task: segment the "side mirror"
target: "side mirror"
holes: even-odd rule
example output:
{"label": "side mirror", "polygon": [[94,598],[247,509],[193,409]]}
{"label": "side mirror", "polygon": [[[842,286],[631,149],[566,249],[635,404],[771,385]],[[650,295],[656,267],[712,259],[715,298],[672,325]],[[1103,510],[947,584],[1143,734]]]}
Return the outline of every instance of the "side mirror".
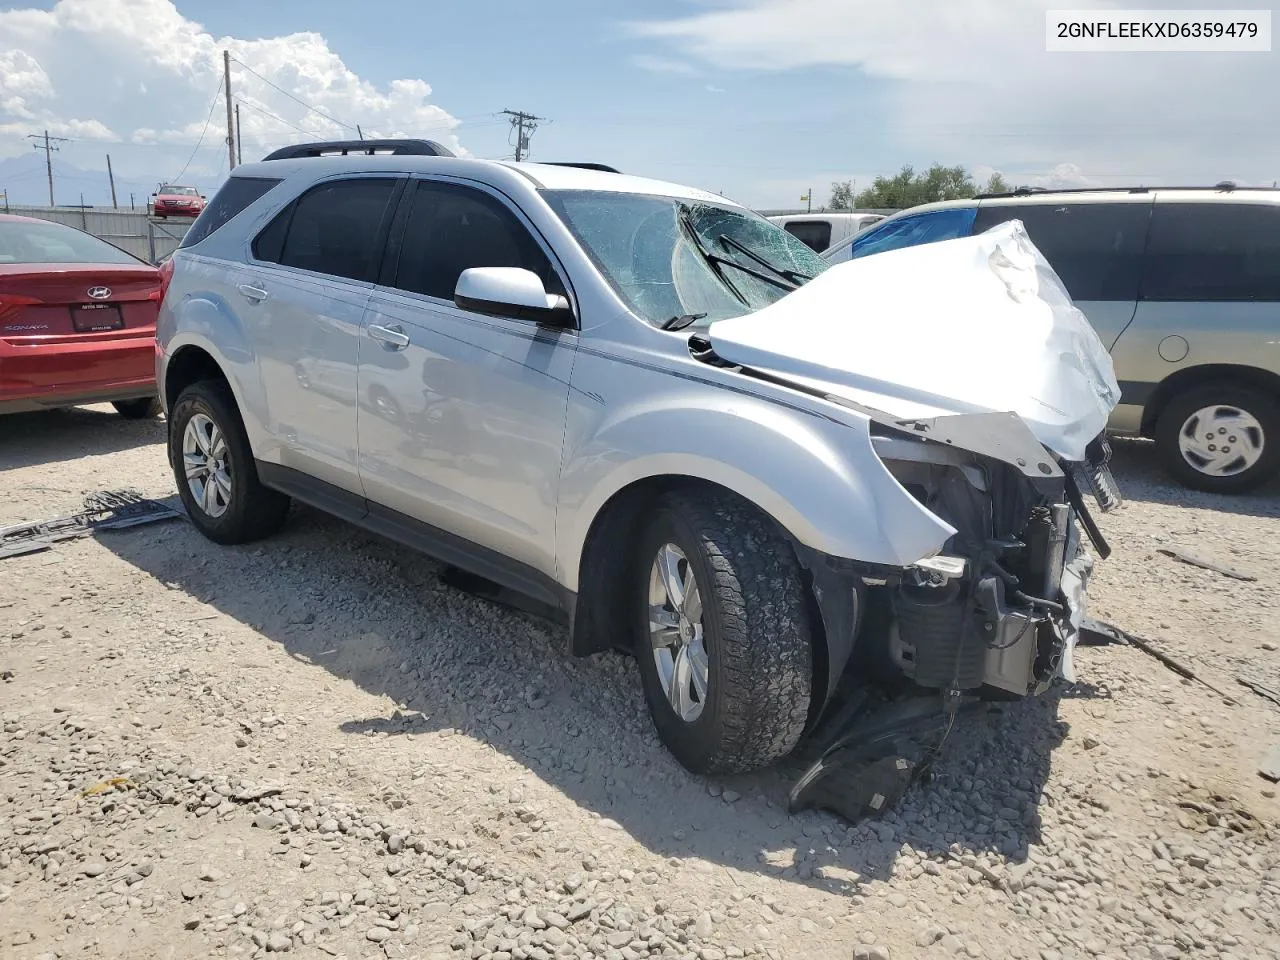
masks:
{"label": "side mirror", "polygon": [[564,296],[547,294],[540,276],[523,268],[501,267],[479,267],[463,270],[455,288],[454,302],[461,309],[492,316],[535,321],[543,325],[560,328],[573,327],[574,318],[570,304]]}

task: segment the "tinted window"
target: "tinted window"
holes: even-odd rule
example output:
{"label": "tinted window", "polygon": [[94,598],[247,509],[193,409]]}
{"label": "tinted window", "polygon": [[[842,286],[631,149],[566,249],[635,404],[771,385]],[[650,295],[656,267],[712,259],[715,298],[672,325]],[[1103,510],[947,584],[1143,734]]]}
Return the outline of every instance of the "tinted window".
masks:
{"label": "tinted window", "polygon": [[855,237],[850,257],[856,258],[881,252],[950,239],[968,235],[974,220],[975,209],[970,207],[936,211],[881,221]]}
{"label": "tinted window", "polygon": [[238,177],[233,175],[224,183],[187,232],[179,245],[183,248],[189,247],[205,239],[279,183],[279,179]]}
{"label": "tinted window", "polygon": [[1144,267],[1142,295],[1146,300],[1280,301],[1280,205],[1246,204],[1156,203]]}
{"label": "tinted window", "polygon": [[830,246],[832,227],[830,223],[825,221],[798,221],[785,223],[784,229],[816,252],[822,252]]}
{"label": "tinted window", "polygon": [[50,222],[11,220],[0,222],[0,264],[35,264],[40,263],[63,264],[124,264],[137,265],[143,261],[98,238],[70,227]]}
{"label": "tinted window", "polygon": [[390,198],[397,182],[392,178],[359,178],[325,183],[311,188],[272,221],[254,240],[254,253],[257,258],[328,275],[358,280],[372,280],[375,266],[381,255],[381,240]]}
{"label": "tinted window", "polygon": [[530,270],[541,277],[548,292],[557,293],[565,292],[549,261],[530,233],[501,202],[489,195],[473,189],[445,183],[419,182],[412,196],[412,205],[405,229],[393,285],[398,288],[452,301],[460,273],[472,267],[518,267]]}
{"label": "tinted window", "polygon": [[1026,204],[984,206],[979,209],[974,225],[975,234],[1010,220],[1021,220],[1030,238],[1053,268],[1074,301],[1135,300],[1151,206],[1149,202],[1122,203]]}

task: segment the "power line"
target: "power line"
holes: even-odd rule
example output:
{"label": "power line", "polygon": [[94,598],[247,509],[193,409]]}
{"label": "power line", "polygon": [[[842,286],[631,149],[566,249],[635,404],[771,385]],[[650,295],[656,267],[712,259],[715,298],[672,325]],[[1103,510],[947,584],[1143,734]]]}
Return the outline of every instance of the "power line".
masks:
{"label": "power line", "polygon": [[236,63],[257,78],[293,101],[322,117],[340,126],[354,131],[356,127],[351,124],[341,121],[317,108],[277,85],[252,69],[252,68],[235,58],[230,58]]}
{"label": "power line", "polygon": [[300,127],[270,111],[258,103],[240,94],[237,99],[237,103],[278,122],[302,134],[315,137],[322,137],[323,134]]}
{"label": "power line", "polygon": [[191,154],[178,175],[172,180],[179,183],[201,146],[210,124],[214,110],[222,93],[222,82],[220,80],[213,97],[203,129]]}

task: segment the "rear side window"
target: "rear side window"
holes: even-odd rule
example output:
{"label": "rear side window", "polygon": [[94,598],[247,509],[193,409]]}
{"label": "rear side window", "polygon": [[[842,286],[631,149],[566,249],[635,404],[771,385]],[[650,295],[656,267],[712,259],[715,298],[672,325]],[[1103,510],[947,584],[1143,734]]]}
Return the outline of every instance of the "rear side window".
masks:
{"label": "rear side window", "polygon": [[1156,301],[1280,301],[1280,205],[1271,204],[1158,202],[1154,209],[1142,283],[1142,299]]}
{"label": "rear side window", "polygon": [[784,229],[816,252],[821,252],[827,249],[831,244],[832,224],[826,221],[793,221],[785,224]]}
{"label": "rear side window", "polygon": [[279,179],[242,177],[232,176],[222,186],[200,214],[180,242],[179,247],[185,248],[201,242],[281,182]]}
{"label": "rear side window", "polygon": [[364,281],[372,280],[381,252],[381,241],[388,216],[389,203],[397,182],[395,178],[355,178],[324,183],[310,189],[277,215],[254,240],[253,253],[257,259],[338,277]]}
{"label": "rear side window", "polygon": [[979,209],[974,225],[975,234],[1014,219],[1021,220],[1030,238],[1056,272],[1074,301],[1131,301],[1136,299],[1143,252],[1151,210],[1150,202],[1123,203],[1025,204],[983,206]]}
{"label": "rear side window", "polygon": [[851,252],[851,257],[856,258],[891,250],[967,236],[974,221],[975,209],[970,206],[929,212],[880,222],[863,232],[856,235]]}
{"label": "rear side window", "polygon": [[459,276],[465,269],[476,267],[521,267],[538,274],[548,292],[564,294],[563,285],[544,252],[524,225],[497,199],[473,188],[421,180],[412,194],[412,206],[405,229],[392,287],[452,301]]}

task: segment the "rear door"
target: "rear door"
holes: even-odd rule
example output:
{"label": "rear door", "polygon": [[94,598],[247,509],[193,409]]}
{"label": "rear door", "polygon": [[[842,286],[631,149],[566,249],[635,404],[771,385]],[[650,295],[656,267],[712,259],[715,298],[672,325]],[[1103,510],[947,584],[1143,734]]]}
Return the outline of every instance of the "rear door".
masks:
{"label": "rear door", "polygon": [[1107,202],[1047,202],[1003,204],[981,203],[972,227],[975,235],[1008,220],[1021,220],[1029,236],[1059,276],[1072,299],[1089,320],[1107,349],[1111,350],[1133,318],[1137,304],[1139,272],[1152,208],[1151,195],[1123,195]]}
{"label": "rear door", "polygon": [[269,459],[350,492],[361,493],[356,458],[356,370],[362,319],[383,250],[394,198],[404,184],[402,178],[383,175],[359,175],[323,181],[304,192],[273,218],[251,243],[251,256],[234,293],[238,312],[255,350],[274,447]]}

